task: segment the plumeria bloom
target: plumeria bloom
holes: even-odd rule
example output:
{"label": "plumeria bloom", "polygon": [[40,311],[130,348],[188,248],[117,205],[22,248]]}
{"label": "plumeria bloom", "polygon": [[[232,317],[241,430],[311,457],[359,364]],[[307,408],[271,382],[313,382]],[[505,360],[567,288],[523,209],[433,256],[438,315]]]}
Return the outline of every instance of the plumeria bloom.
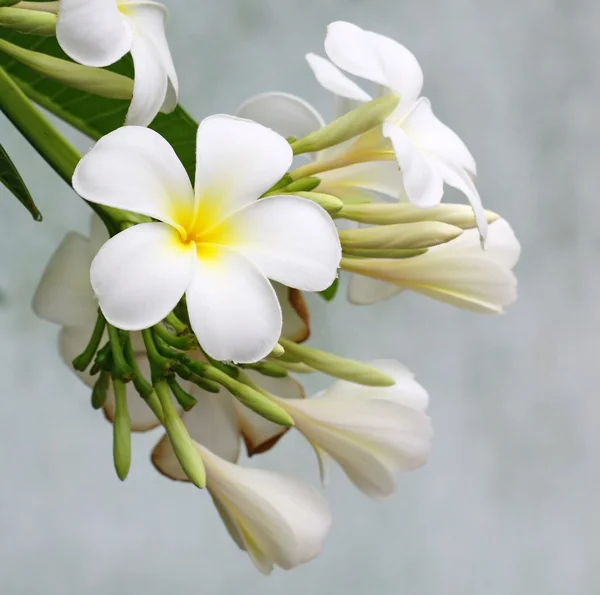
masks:
{"label": "plumeria bloom", "polygon": [[512,271],[520,256],[520,245],[510,225],[502,218],[491,223],[485,250],[481,250],[477,229],[465,230],[458,238],[428,249],[426,253],[411,258],[399,259],[360,259],[344,258],[341,265],[345,270],[355,273],[350,279],[348,295],[351,302],[362,305],[369,304],[394,296],[406,289],[411,290],[458,307],[484,313],[500,313],[516,300],[517,279]]}
{"label": "plumeria bloom", "polygon": [[301,290],[318,291],[328,288],[336,277],[342,251],[335,226],[325,211],[313,202],[294,196],[277,196],[256,200],[286,173],[294,157],[286,139],[257,123],[219,114],[203,120],[198,128],[195,190],[171,146],[157,132],[141,127],[123,127],[102,138],[80,162],[73,176],[73,188],[86,200],[152,217],[159,222],[142,223],[116,235],[103,246],[91,265],[91,282],[107,321],[124,330],[142,330],[163,320],[185,294],[191,326],[205,351],[213,358],[244,363],[257,361],[271,353],[282,331],[282,312],[270,279]]}
{"label": "plumeria bloom", "polygon": [[276,401],[293,417],[295,426],[312,444],[319,459],[322,475],[325,479],[325,461],[327,454],[338,462],[352,482],[364,493],[375,498],[387,497],[395,491],[394,473],[416,469],[427,461],[431,448],[432,429],[429,418],[425,412],[428,404],[428,396],[424,389],[415,381],[412,373],[399,363],[392,360],[373,361],[372,365],[391,376],[397,384],[386,388],[365,387],[344,381],[337,381],[330,388],[312,399],[286,399],[279,396]]}
{"label": "plumeria bloom", "polygon": [[[60,355],[72,371],[72,360],[81,353],[87,345],[96,321],[97,305],[90,283],[89,274],[90,266],[98,250],[109,238],[106,229],[98,217],[94,216],[92,220],[90,238],[85,237],[75,232],[68,233],[52,256],[40,281],[33,300],[33,310],[41,318],[60,325],[59,346]],[[211,416],[215,421],[214,430],[227,439],[229,428],[234,427],[236,432],[230,443],[235,443],[234,450],[239,451],[240,437],[244,439],[249,453],[254,454],[265,451],[276,443],[286,429],[269,422],[243,407],[232,396],[212,395],[185,381],[181,381],[182,388],[199,400],[197,406],[186,414],[189,418],[189,426],[193,427],[195,415],[210,409],[211,404],[220,410]],[[298,343],[304,340],[309,336],[308,310],[300,292],[275,283],[275,288],[283,309],[283,336]],[[133,431],[140,432],[150,430],[161,425],[144,400],[140,397],[131,382],[126,385],[127,403]],[[297,398],[303,398],[302,386],[290,378],[277,379],[259,376],[250,371],[255,381],[268,390]],[[138,365],[146,378],[151,377],[144,344],[140,333],[133,332],[130,336]],[[105,416],[111,421],[114,415],[115,401],[110,385],[104,409]],[[97,379],[86,372],[75,371],[81,380],[91,388]]]}
{"label": "plumeria bloom", "polygon": [[174,110],[178,102],[178,80],[165,33],[167,8],[158,2],[141,0],[59,0],[58,7],[57,39],[64,52],[77,63],[93,67],[106,67],[116,62],[131,51],[135,73],[132,101],[127,115],[126,124],[148,126],[160,110],[166,113]]}
{"label": "plumeria bloom", "polygon": [[378,84],[384,93],[396,93],[400,99],[398,106],[385,121],[380,135],[370,135],[373,151],[384,149],[390,143],[403,175],[404,186],[408,199],[418,207],[433,207],[441,201],[444,183],[456,188],[465,194],[473,207],[480,232],[485,238],[487,224],[478,192],[473,181],[476,174],[475,161],[462,140],[433,114],[429,100],[420,96],[423,84],[423,75],[420,65],[410,51],[392,39],[345,22],[335,22],[329,25],[325,45],[328,59],[309,53],[307,59],[320,85],[351,102],[367,102],[372,97],[341,71]]}
{"label": "plumeria bloom", "polygon": [[[298,481],[269,471],[245,468],[235,465],[239,454],[239,430],[246,437],[271,443],[286,430],[267,421],[236,403],[232,396],[222,389],[221,394],[204,393],[192,410],[184,414],[183,420],[202,457],[207,475],[207,487],[230,535],[242,550],[246,550],[261,573],[269,574],[275,565],[288,570],[317,556],[331,525],[330,513],[324,498],[315,490]],[[163,437],[153,451],[152,460],[158,470],[172,479],[187,481],[187,477],[181,468],[167,438]],[[269,381],[265,387],[269,390],[281,390],[285,396],[301,396],[292,379],[263,379],[259,382]]]}
{"label": "plumeria bloom", "polygon": [[[363,200],[378,200],[377,192],[395,199],[405,198],[402,175],[394,161],[368,161],[363,163],[357,163],[313,174],[320,182],[317,191],[350,201]],[[238,108],[237,115],[258,122],[275,130],[283,136],[301,138],[325,126],[325,121],[316,109],[303,99],[290,94],[279,92],[270,92],[251,97]],[[326,164],[337,160],[347,158],[364,143],[354,140],[334,146],[309,156],[313,162]],[[344,115],[341,110],[335,116]]]}

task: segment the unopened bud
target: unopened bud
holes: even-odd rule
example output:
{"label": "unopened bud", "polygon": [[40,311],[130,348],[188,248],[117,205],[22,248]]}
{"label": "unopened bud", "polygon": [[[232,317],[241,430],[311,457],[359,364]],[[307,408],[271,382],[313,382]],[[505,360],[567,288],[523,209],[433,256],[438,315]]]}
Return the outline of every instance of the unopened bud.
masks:
{"label": "unopened bud", "polygon": [[278,343],[277,343],[268,357],[271,357],[278,358],[284,355],[285,351],[283,347]]}
{"label": "unopened bud", "polygon": [[[89,93],[113,99],[131,99],[133,92],[133,80],[129,78],[103,69],[84,66],[58,58],[29,50],[0,39],[0,50],[33,70],[73,88]],[[43,15],[47,13],[32,12],[31,14]]]}
{"label": "unopened bud", "polygon": [[315,369],[335,377],[366,386],[378,386],[383,387],[392,386],[396,383],[393,378],[377,369],[369,365],[308,347],[294,343],[284,339],[280,339],[286,351],[302,362]]}
{"label": "unopened bud", "polygon": [[313,177],[307,177],[292,182],[287,186],[282,189],[282,192],[289,193],[295,193],[304,191],[309,192],[313,190],[318,187],[321,181],[319,178]]}
{"label": "unopened bud", "polygon": [[288,376],[287,370],[283,367],[281,365],[269,362],[258,362],[250,364],[246,364],[242,367],[253,370],[265,376],[275,378],[284,378]]}
{"label": "unopened bud", "polygon": [[108,390],[110,381],[110,374],[106,371],[102,370],[97,381],[94,385],[92,392],[91,401],[92,407],[97,410],[102,409],[107,399]]}
{"label": "unopened bud", "polygon": [[[477,227],[472,207],[460,204],[444,204],[431,208],[419,208],[407,203],[387,204],[376,203],[378,204],[346,204],[343,209],[336,214],[336,218],[343,218],[361,223],[377,225],[385,225],[431,221],[441,222],[458,227],[464,230]],[[491,223],[498,219],[499,215],[490,211],[485,211],[487,222]]]}
{"label": "unopened bud", "polygon": [[463,230],[458,227],[437,221],[423,221],[425,222],[396,224],[338,231],[342,247],[345,252],[356,249],[391,250],[396,249],[414,249],[427,248],[450,241],[461,235]]}
{"label": "unopened bud", "polygon": [[46,12],[34,11],[16,7],[9,7],[5,5],[0,8],[0,27],[11,29],[21,33],[49,37],[54,36],[56,32],[57,15]]}
{"label": "unopened bud", "polygon": [[114,465],[117,475],[121,481],[125,480],[129,472],[131,464],[131,423],[127,405],[126,390],[124,383],[117,378],[113,377],[113,387],[115,402],[115,410],[113,420],[113,455]]}
{"label": "unopened bud", "polygon": [[400,98],[396,95],[387,95],[373,100],[360,106],[322,128],[311,133],[291,145],[295,155],[311,152],[316,152],[337,145],[362,134],[382,124],[385,119],[396,109]]}
{"label": "unopened bud", "polygon": [[314,192],[295,192],[294,195],[310,200],[318,204],[326,211],[330,214],[334,214],[340,211],[344,205],[341,200],[333,196],[326,194]]}

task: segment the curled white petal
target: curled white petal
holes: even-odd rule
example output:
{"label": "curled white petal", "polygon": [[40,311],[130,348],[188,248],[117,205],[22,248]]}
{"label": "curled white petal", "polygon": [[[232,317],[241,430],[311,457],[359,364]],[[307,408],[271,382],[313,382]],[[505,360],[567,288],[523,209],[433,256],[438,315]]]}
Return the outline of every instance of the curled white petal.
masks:
{"label": "curled white petal", "polygon": [[325,290],[335,280],[341,256],[341,247],[337,230],[330,216],[317,204],[297,196],[273,196],[253,203],[237,212],[224,223],[232,236],[228,246],[237,251],[253,263],[269,278],[294,288],[309,291]]}
{"label": "curled white petal", "polygon": [[371,305],[375,303],[389,299],[397,295],[403,291],[403,288],[395,285],[389,282],[356,274],[352,274],[349,281],[347,294],[349,302],[356,305]]}
{"label": "curled white petal", "polygon": [[123,330],[142,330],[158,323],[174,308],[184,293],[191,279],[195,258],[195,248],[193,243],[183,244],[176,229],[162,223],[144,223],[131,228],[115,236],[102,247],[94,259],[91,269],[91,282],[102,310],[108,322]]}
{"label": "curled white petal", "polygon": [[326,59],[313,53],[306,54],[306,59],[318,82],[326,89],[337,95],[356,101],[365,102],[370,100],[371,96],[360,88],[357,84],[341,72],[336,66]]}
{"label": "curled white petal", "polygon": [[235,251],[219,246],[212,246],[207,253],[200,252],[195,264],[193,276],[186,292],[188,311],[192,327],[204,350],[212,357],[218,360],[229,360],[240,363],[246,363],[258,361],[270,353],[279,339],[282,326],[282,314],[275,292],[268,280],[256,266]]}

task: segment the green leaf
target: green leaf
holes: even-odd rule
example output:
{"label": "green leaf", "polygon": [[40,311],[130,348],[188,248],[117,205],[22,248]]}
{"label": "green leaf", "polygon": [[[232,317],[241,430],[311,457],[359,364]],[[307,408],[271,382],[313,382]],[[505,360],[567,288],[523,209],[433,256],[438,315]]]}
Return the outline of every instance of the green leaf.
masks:
{"label": "green leaf", "polygon": [[21,176],[10,158],[2,146],[0,144],[0,181],[6,188],[12,192],[15,196],[31,214],[36,221],[42,221],[42,216],[34,203],[31,195]]}
{"label": "green leaf", "polygon": [[338,291],[339,287],[339,277],[337,277],[331,285],[326,289],[318,293],[324,300],[328,301],[332,301],[335,297]]}
{"label": "green leaf", "polygon": [[[0,65],[8,72],[25,94],[34,101],[88,136],[95,140],[123,125],[130,101],[105,98],[74,89],[54,80],[45,77],[4,54],[0,52]],[[167,139],[183,163],[191,179],[193,179],[195,167],[195,151],[196,133],[198,125],[179,105],[171,114],[159,114],[150,127]],[[70,60],[59,46],[55,38],[38,37],[0,29],[0,38],[30,50],[41,52],[66,60]],[[108,69],[133,79],[133,64],[129,55]]]}

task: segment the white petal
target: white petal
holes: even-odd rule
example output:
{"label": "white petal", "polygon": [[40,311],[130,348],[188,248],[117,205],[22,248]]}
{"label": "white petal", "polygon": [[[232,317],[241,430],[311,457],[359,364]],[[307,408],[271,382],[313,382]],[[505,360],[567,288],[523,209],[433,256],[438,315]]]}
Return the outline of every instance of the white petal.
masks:
{"label": "white petal", "polygon": [[341,20],[330,24],[327,29],[327,34],[325,42],[325,49],[329,58],[336,66],[349,73],[385,86],[390,87],[388,79],[384,71],[381,58],[368,32],[353,24]]}
{"label": "white petal", "polygon": [[135,34],[131,50],[135,74],[132,99],[125,122],[126,125],[147,126],[153,121],[164,103],[167,95],[168,80],[167,71],[151,38],[142,34]]}
{"label": "white petal", "polygon": [[52,256],[37,287],[33,300],[33,309],[36,315],[43,319],[65,326],[90,327],[90,333],[96,319],[98,306],[93,294],[89,279],[89,271],[92,259],[89,240],[77,233],[72,232],[67,234]]}
{"label": "white petal", "polygon": [[76,192],[89,201],[146,215],[177,226],[177,221],[186,213],[190,214],[194,205],[193,190],[185,170],[169,143],[157,133],[147,128],[130,126],[118,129],[103,137],[78,164],[73,177],[73,186]]}
{"label": "white petal", "polygon": [[[356,83],[347,77],[333,64],[326,59],[315,54],[310,53],[305,55],[307,61],[319,83],[326,89],[337,95],[353,100],[364,102],[371,100],[371,96],[360,88]],[[349,107],[345,105],[342,109]]]}
{"label": "white petal", "polygon": [[323,118],[309,103],[300,98],[290,94],[279,92],[270,92],[257,95],[247,100],[238,108],[236,116],[257,122],[274,130],[285,138],[292,137],[301,138],[325,125]]}
{"label": "white petal", "polygon": [[393,475],[396,471],[407,471],[417,468],[425,463],[430,453],[432,431],[429,419],[423,412],[390,400],[355,398],[330,398],[325,397],[300,401],[279,401],[291,414],[299,431],[338,462],[357,487],[371,497],[385,497],[391,495],[395,489]]}
{"label": "white petal", "polygon": [[201,253],[196,263],[192,280],[186,292],[188,311],[192,327],[204,350],[213,358],[224,361],[229,360],[240,363],[248,363],[258,361],[270,353],[279,339],[282,326],[281,310],[274,290],[269,282],[257,267],[233,250],[215,246],[206,254]]}
{"label": "white petal", "polygon": [[351,274],[348,286],[348,299],[350,303],[357,305],[371,305],[381,301],[389,299],[401,293],[403,289],[391,283],[371,278],[356,274]]}
{"label": "white petal", "polygon": [[308,291],[320,291],[329,287],[336,277],[341,255],[341,248],[336,228],[330,216],[317,204],[297,196],[274,196],[255,202],[239,211],[225,222],[231,236],[228,245],[256,265],[267,277],[290,287]]}
{"label": "white petal", "polygon": [[402,171],[404,186],[407,197],[413,205],[425,208],[435,206],[441,201],[443,194],[443,178],[436,163],[432,162],[412,141],[408,135],[397,125],[390,123],[385,123],[383,128],[385,136],[391,140],[398,163]]}
{"label": "white petal", "polygon": [[421,98],[402,123],[402,127],[412,140],[419,148],[435,155],[444,161],[452,165],[457,166],[465,170],[472,176],[476,176],[476,162],[461,138],[444,124],[433,114],[430,101],[425,98]]}
{"label": "white petal", "polygon": [[89,66],[104,67],[114,63],[130,51],[133,37],[133,32],[126,17],[119,11],[117,3],[113,0],[60,0],[57,27],[57,39],[64,52],[76,62]]}
{"label": "white petal", "polygon": [[213,497],[227,513],[229,522],[235,525],[240,541],[260,570],[268,575],[275,565],[287,570],[311,560],[319,554],[331,524],[331,517],[327,503],[320,493],[299,481],[264,470],[243,468],[220,459],[205,449],[199,447],[207,472],[207,486]]}
{"label": "white petal", "polygon": [[163,68],[166,72],[168,79],[168,89],[161,110],[166,113],[173,111],[178,103],[179,84],[175,68],[165,33],[165,28],[168,12],[164,5],[154,2],[143,2],[136,0],[126,2],[128,13],[135,26],[136,34],[142,34],[151,41]]}
{"label": "white petal", "polygon": [[[521,248],[512,228],[506,220],[500,218],[490,224],[485,249],[486,255],[503,266],[512,269],[517,263],[520,257]],[[476,235],[475,230],[469,230],[471,235]]]}
{"label": "white petal", "polygon": [[[240,432],[244,439],[249,456],[263,453],[272,448],[289,429],[269,421],[245,407],[236,401],[235,405],[237,410]],[[290,399],[304,398],[304,392],[302,386],[294,379],[290,377],[280,378],[271,378],[250,370],[246,372],[255,383],[268,392],[281,398]]]}
{"label": "white petal", "polygon": [[162,223],[147,223],[138,225],[116,235],[101,248],[91,265],[91,283],[107,321],[122,330],[141,330],[158,323],[174,308],[184,293],[191,279],[195,258],[195,247],[193,243],[182,244],[177,230]]}
{"label": "white petal", "polygon": [[321,173],[317,176],[322,180],[317,191],[331,194],[335,196],[339,193],[351,196],[354,188],[359,189],[355,196],[359,198],[360,188],[384,194],[394,198],[398,198],[404,195],[403,177],[396,162],[388,162],[371,162],[361,163]]}
{"label": "white petal", "polygon": [[366,36],[373,46],[379,59],[386,83],[383,83],[400,96],[400,104],[404,110],[409,109],[418,99],[423,86],[423,72],[415,56],[405,47],[396,41],[382,35],[371,32],[366,32]]}
{"label": "white petal", "polygon": [[324,398],[371,398],[388,400],[399,403],[420,411],[426,411],[429,400],[428,393],[414,378],[414,374],[404,365],[393,359],[377,360],[368,363],[380,371],[389,375],[394,379],[395,383],[392,387],[369,387],[338,379],[324,394]]}
{"label": "white petal", "polygon": [[200,124],[197,135],[196,194],[197,219],[205,221],[205,227],[215,224],[240,208],[254,201],[275,184],[287,171],[293,161],[293,152],[288,142],[281,136],[272,130],[254,122],[225,115],[216,115],[204,119]]}
{"label": "white petal", "polygon": [[282,331],[282,336],[295,342],[300,343],[308,339],[310,334],[310,316],[308,308],[302,294],[299,290],[287,287],[278,283],[273,283],[282,311],[283,324]]}

